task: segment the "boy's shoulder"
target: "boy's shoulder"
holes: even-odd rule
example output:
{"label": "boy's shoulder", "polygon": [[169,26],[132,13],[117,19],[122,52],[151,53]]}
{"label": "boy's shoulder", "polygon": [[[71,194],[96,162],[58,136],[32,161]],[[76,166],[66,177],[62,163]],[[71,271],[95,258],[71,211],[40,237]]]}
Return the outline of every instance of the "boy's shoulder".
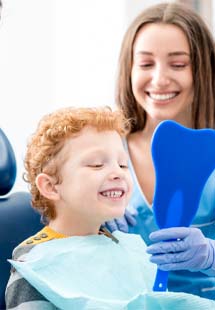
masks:
{"label": "boy's shoulder", "polygon": [[22,246],[27,246],[32,245],[32,246],[40,243],[48,241],[52,239],[54,239],[54,237],[52,233],[48,228],[49,227],[45,227],[40,231],[38,232],[34,235],[30,237],[25,240],[20,244],[19,243],[20,248]]}
{"label": "boy's shoulder", "polygon": [[45,226],[45,227],[34,235],[28,238],[21,243],[18,247],[28,246],[32,246],[45,242],[49,241],[54,239],[65,238],[66,236],[53,230],[53,229],[48,226]]}
{"label": "boy's shoulder", "polygon": [[28,238],[21,243],[15,248],[14,252],[27,252],[33,247],[38,244],[49,241],[54,239],[65,238],[65,235],[59,233],[52,230],[49,226],[45,226],[45,227],[34,235]]}
{"label": "boy's shoulder", "polygon": [[34,235],[29,237],[21,243],[14,249],[13,254],[13,258],[15,255],[15,258],[19,257],[20,255],[25,254],[31,250],[35,245],[52,240],[53,239],[60,238],[59,234],[55,232],[47,226],[45,227]]}
{"label": "boy's shoulder", "polygon": [[45,227],[40,231],[38,232],[34,235],[28,238],[21,243],[14,249],[13,254],[13,259],[17,259],[28,253],[34,246],[40,243],[48,241],[52,239],[54,239],[53,238],[52,234],[47,231],[46,227]]}

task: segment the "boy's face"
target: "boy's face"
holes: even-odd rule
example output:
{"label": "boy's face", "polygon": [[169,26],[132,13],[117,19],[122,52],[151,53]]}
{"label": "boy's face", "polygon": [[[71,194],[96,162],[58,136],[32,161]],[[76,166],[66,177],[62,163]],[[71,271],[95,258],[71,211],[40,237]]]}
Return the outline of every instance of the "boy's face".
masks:
{"label": "boy's face", "polygon": [[122,143],[120,135],[115,131],[110,130],[98,132],[95,128],[86,126],[77,137],[68,138],[62,151],[61,156],[68,158],[60,168],[59,173],[63,181],[56,186],[60,196],[60,200],[56,204],[57,216],[64,214],[69,217],[91,221],[99,224],[111,219],[123,216],[126,207],[131,194],[132,184],[130,173],[128,169],[128,159]]}

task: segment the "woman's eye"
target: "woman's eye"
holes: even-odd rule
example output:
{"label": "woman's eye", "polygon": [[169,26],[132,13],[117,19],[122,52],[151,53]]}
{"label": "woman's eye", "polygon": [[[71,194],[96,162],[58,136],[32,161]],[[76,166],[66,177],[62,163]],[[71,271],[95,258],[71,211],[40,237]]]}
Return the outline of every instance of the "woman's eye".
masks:
{"label": "woman's eye", "polygon": [[188,65],[180,63],[174,63],[176,64],[172,64],[172,67],[177,69],[184,68]]}
{"label": "woman's eye", "polygon": [[139,65],[141,68],[145,68],[145,69],[149,68],[153,66],[153,63],[143,63]]}

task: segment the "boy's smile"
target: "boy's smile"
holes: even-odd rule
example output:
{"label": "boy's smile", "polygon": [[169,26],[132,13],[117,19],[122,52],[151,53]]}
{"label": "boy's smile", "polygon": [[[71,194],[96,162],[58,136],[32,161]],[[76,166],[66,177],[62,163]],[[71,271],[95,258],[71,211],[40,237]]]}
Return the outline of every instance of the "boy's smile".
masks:
{"label": "boy's smile", "polygon": [[58,200],[55,201],[57,215],[56,220],[50,221],[50,226],[56,230],[62,232],[69,234],[86,234],[90,233],[96,233],[103,222],[123,216],[126,207],[131,193],[132,183],[127,164],[128,159],[122,143],[120,135],[114,130],[98,131],[96,128],[87,126],[75,137],[69,137],[59,155],[59,172],[62,182],[54,186],[58,194]]}
{"label": "boy's smile", "polygon": [[108,198],[115,199],[120,198],[124,195],[125,191],[124,189],[116,188],[117,189],[112,189],[100,192],[101,195]]}

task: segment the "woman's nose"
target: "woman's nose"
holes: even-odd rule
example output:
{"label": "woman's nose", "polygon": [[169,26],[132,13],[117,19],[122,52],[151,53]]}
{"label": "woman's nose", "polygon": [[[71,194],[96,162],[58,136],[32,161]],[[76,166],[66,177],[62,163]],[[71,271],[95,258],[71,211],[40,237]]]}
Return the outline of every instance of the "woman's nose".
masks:
{"label": "woman's nose", "polygon": [[154,87],[158,88],[162,88],[168,86],[170,83],[170,79],[168,71],[168,69],[163,66],[156,66],[154,69],[153,73],[152,71],[152,76],[151,83]]}

